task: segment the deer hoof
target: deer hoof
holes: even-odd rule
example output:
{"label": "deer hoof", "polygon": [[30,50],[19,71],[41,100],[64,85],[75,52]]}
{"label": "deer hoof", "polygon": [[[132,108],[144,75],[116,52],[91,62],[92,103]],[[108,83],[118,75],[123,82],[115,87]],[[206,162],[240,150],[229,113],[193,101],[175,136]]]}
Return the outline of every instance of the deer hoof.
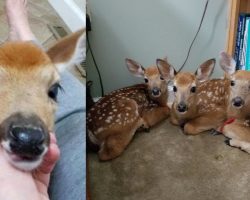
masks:
{"label": "deer hoof", "polygon": [[184,122],[180,124],[181,129],[184,130],[184,127],[186,123],[184,123]]}
{"label": "deer hoof", "polygon": [[216,136],[222,134],[220,132],[214,129],[213,129],[209,132],[212,136]]}
{"label": "deer hoof", "polygon": [[230,141],[231,139],[230,138],[226,138],[226,140],[224,142],[226,145],[231,146]]}
{"label": "deer hoof", "polygon": [[150,132],[150,128],[144,128],[144,131],[148,133]]}

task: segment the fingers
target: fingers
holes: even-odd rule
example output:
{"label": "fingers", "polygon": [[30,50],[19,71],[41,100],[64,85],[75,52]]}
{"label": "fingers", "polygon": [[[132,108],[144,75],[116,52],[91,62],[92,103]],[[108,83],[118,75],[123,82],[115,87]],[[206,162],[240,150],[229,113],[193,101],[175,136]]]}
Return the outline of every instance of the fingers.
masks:
{"label": "fingers", "polygon": [[50,133],[50,144],[48,148],[48,151],[44,157],[43,163],[42,164],[39,168],[38,170],[43,173],[47,174],[51,172],[53,169],[60,156],[60,151],[58,146],[56,142],[56,138],[54,133]]}

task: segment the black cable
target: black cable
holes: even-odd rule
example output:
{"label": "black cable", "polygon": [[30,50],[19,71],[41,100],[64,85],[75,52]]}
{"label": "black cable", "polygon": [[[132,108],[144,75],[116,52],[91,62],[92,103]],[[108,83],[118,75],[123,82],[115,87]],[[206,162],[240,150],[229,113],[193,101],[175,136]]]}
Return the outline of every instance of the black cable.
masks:
{"label": "black cable", "polygon": [[209,0],[207,0],[206,3],[203,13],[199,26],[199,27],[191,44],[188,51],[187,56],[182,66],[181,67],[178,71],[179,72],[182,70],[185,65],[187,61],[192,47],[194,42],[195,41],[198,34],[201,28],[204,18],[207,8]]}
{"label": "black cable", "polygon": [[89,38],[87,33],[87,37],[88,49],[90,52],[95,66],[97,71],[100,83],[101,89],[101,93],[103,97],[104,95],[104,91],[103,84],[101,76],[100,71],[97,64],[94,56],[93,53],[90,43]]}

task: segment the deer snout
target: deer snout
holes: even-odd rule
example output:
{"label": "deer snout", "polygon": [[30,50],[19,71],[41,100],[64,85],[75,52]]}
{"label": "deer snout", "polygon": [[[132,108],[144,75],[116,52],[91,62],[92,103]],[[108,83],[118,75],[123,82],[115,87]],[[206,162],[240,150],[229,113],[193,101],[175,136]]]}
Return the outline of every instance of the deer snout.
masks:
{"label": "deer snout", "polygon": [[160,96],[161,90],[159,88],[155,87],[152,89],[152,95],[156,97]]}
{"label": "deer snout", "polygon": [[187,111],[188,110],[188,106],[183,102],[180,102],[177,106],[177,110],[182,113]]}
{"label": "deer snout", "polygon": [[0,132],[3,137],[1,143],[4,149],[8,159],[12,164],[18,168],[23,170],[28,171],[32,170],[38,167],[41,163],[46,152],[47,152],[49,143],[49,132],[47,127],[43,121],[35,114],[30,114],[14,113],[0,124]]}
{"label": "deer snout", "polygon": [[45,148],[44,144],[45,138],[45,134],[41,127],[17,126],[13,126],[9,128],[10,142],[10,146],[12,153],[15,153],[20,156],[27,158],[33,158],[34,156],[38,156],[42,154]]}
{"label": "deer snout", "polygon": [[232,99],[232,102],[233,106],[238,107],[238,108],[243,106],[245,102],[244,101],[241,97],[236,97]]}

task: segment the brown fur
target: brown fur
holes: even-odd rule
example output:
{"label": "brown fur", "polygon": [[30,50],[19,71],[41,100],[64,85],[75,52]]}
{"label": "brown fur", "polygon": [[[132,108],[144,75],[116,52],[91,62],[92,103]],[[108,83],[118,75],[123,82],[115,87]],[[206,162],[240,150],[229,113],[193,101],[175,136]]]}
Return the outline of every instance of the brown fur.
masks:
{"label": "brown fur", "polygon": [[[150,67],[145,70],[144,75],[148,80],[148,84],[140,84],[116,90],[100,99],[90,110],[87,117],[87,124],[88,134],[91,141],[96,144],[99,145],[100,149],[98,153],[100,160],[108,160],[113,159],[120,155],[131,141],[136,131],[141,127],[148,128],[167,118],[169,114],[169,109],[167,106],[167,92],[166,81],[160,79],[160,75],[157,67]],[[131,60],[127,60],[131,65],[129,69],[138,76],[144,69],[135,62]],[[157,86],[161,90],[161,94],[158,98],[151,95],[152,88]]]}
{"label": "brown fur", "polygon": [[[208,60],[197,69],[201,71],[198,78],[197,75],[186,72],[181,72],[175,76],[174,80],[174,84],[177,89],[175,96],[175,100],[172,106],[171,113],[171,122],[176,125],[184,125],[184,132],[187,134],[195,135],[207,130],[214,129],[218,128],[223,122],[226,118],[226,105],[228,94],[227,88],[230,82],[226,79],[222,79],[206,80],[210,75],[213,70],[211,60]],[[186,112],[179,112],[177,106],[183,101],[188,108]],[[192,87],[196,87],[196,92],[192,94],[191,89]],[[200,78],[208,81],[200,82]]]}
{"label": "brown fur", "polygon": [[[86,34],[85,31],[85,29],[82,29],[77,32],[73,33],[73,34],[61,39],[58,43],[48,50],[47,53],[52,60],[53,63],[57,63],[66,62],[66,61],[71,59],[72,53],[75,49],[75,45],[77,41],[82,34]],[[58,54],[58,49],[62,50],[61,51],[60,54]]]}
{"label": "brown fur", "polygon": [[[59,75],[58,70],[53,62],[52,63],[53,57],[49,57],[45,51],[31,42],[18,42],[10,42],[3,44],[0,48],[0,97],[1,101],[0,108],[0,138],[8,141],[10,132],[9,129],[15,123],[34,125],[34,121],[39,122],[42,126],[46,135],[45,137],[49,138],[49,131],[53,131],[54,123],[54,114],[56,110],[56,103],[55,99],[51,98],[49,94],[49,91],[54,84],[59,82]],[[76,56],[73,53],[79,50],[77,44],[79,36],[77,35],[72,35],[67,38],[67,42],[63,41],[64,51],[67,51],[70,57]],[[61,48],[60,41],[53,49],[57,56],[61,58]],[[63,61],[69,62],[68,58],[63,58],[60,62],[64,65]],[[47,144],[48,146],[48,140],[46,140]],[[68,46],[70,48],[66,50]]]}
{"label": "brown fur", "polygon": [[34,44],[31,42],[10,42],[6,43],[0,47],[0,65],[3,67],[14,67],[19,69],[23,68],[25,71],[25,69],[30,70],[31,68],[40,67],[50,64],[51,62],[49,58],[46,53],[39,48]]}
{"label": "brown fur", "polygon": [[[250,112],[250,71],[245,71],[239,70],[235,72],[236,64],[235,60],[231,56],[224,52],[220,53],[220,64],[223,70],[225,71],[226,75],[231,82],[231,87],[229,84],[228,87],[229,97],[227,103],[227,117],[236,119],[231,123],[225,125],[223,129],[223,134],[229,139],[228,144],[235,147],[239,148],[249,153],[250,153]],[[235,104],[235,98],[240,98],[242,103],[237,106]]]}

